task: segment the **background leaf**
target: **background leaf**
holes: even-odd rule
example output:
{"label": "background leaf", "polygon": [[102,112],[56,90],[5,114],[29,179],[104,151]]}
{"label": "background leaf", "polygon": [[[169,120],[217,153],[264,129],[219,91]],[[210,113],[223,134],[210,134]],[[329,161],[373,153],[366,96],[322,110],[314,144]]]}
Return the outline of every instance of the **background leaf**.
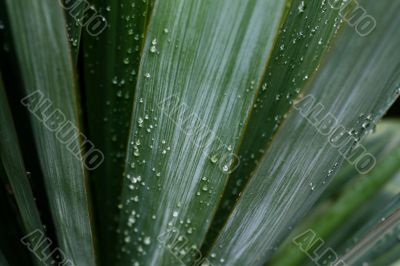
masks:
{"label": "background leaf", "polygon": [[[0,72],[0,121],[2,121],[2,126],[0,129],[0,156],[11,188],[16,200],[20,216],[21,216],[25,234],[28,234],[35,230],[43,230],[43,228],[40,217],[27,176],[22,157],[11,115],[6,94],[4,88],[2,78]],[[33,256],[37,265],[42,264]]]}
{"label": "background leaf", "polygon": [[6,259],[1,251],[0,252],[0,265],[4,266],[8,266],[8,263],[7,263]]}
{"label": "background leaf", "polygon": [[88,22],[88,18],[84,17],[84,11],[90,9],[90,5],[87,1],[75,0],[61,0],[58,2],[62,3],[62,7],[64,7],[64,10],[69,41],[71,52],[72,58],[75,64],[77,63],[81,38],[81,31],[82,27],[80,26]]}
{"label": "background leaf", "polygon": [[343,147],[345,152],[352,148],[368,129],[366,125],[380,118],[398,95],[399,79],[399,58],[393,55],[400,44],[400,40],[394,33],[396,29],[396,11],[399,7],[399,3],[391,1],[364,1],[364,8],[379,21],[376,29],[369,35],[365,37],[358,36],[351,27],[346,29],[325,61],[325,65],[321,66],[319,75],[310,83],[307,95],[312,95],[315,99],[312,104],[320,103],[324,108],[319,114],[315,109],[310,115],[303,111],[308,116],[308,120],[303,118],[298,111],[292,110],[285,123],[276,135],[272,144],[266,153],[245,189],[234,210],[214,245],[209,256],[212,263],[218,264],[222,261],[229,265],[241,265],[245,264],[258,265],[265,263],[281,241],[290,231],[293,225],[309,209],[324,190],[343,159],[338,150],[329,143],[331,139],[319,133],[309,120],[314,116],[321,121],[325,114],[330,113],[348,130],[355,136],[354,141]]}
{"label": "background leaf", "polygon": [[[400,232],[400,210],[397,198],[396,202],[397,208],[389,215],[381,219],[377,225],[372,228],[372,230],[365,234],[358,243],[341,258],[345,262],[350,265],[359,265],[368,261],[371,260],[373,261],[379,258],[380,253],[387,251],[394,251],[389,249],[392,247],[395,252],[399,249],[398,240],[398,236]],[[392,260],[397,258],[392,255]]]}
{"label": "background leaf", "polygon": [[[0,178],[1,183],[0,190],[0,210],[2,214],[3,219],[0,219],[0,250],[4,256],[11,265],[32,265],[29,259],[31,258],[29,255],[28,250],[21,244],[20,240],[24,234],[22,231],[21,221],[17,213],[17,209],[14,202],[13,203],[10,191],[10,187],[7,183],[7,178],[2,162],[0,162]],[[11,219],[14,217],[18,218],[15,220]]]}
{"label": "background leaf", "polygon": [[97,13],[102,15],[107,24],[107,28],[97,36],[93,36],[85,27],[84,32],[84,65],[87,108],[87,125],[90,138],[100,150],[104,153],[105,159],[103,164],[90,175],[93,182],[96,213],[98,214],[96,218],[99,230],[99,242],[103,263],[109,265],[115,254],[109,250],[115,250],[116,221],[123,174],[124,161],[128,139],[128,135],[138,70],[145,36],[145,29],[151,10],[151,0],[133,0],[114,1],[104,0],[93,0],[92,3]]}
{"label": "background leaf", "polygon": [[[285,266],[302,264],[308,258],[300,248],[292,243],[291,239],[311,228],[318,236],[326,242],[323,246],[330,247],[337,251],[332,242],[342,242],[351,237],[351,232],[356,229],[344,230],[352,224],[352,219],[360,220],[359,216],[363,217],[363,222],[367,219],[378,209],[387,204],[386,198],[393,195],[382,196],[377,199],[374,197],[382,188],[396,173],[400,172],[400,166],[397,162],[400,160],[399,145],[390,147],[391,151],[377,165],[372,172],[367,175],[358,177],[341,191],[338,198],[330,201],[323,201],[312,214],[307,217],[306,221],[300,225],[286,242],[284,248],[280,251],[279,255],[272,265],[285,265]],[[392,138],[387,138],[387,133],[391,133],[398,132],[399,124],[389,125],[389,130],[384,132],[378,132],[380,137],[385,137],[385,141],[395,144],[398,140],[398,134],[392,136]],[[362,208],[364,206],[371,211],[367,215],[359,214],[360,211],[365,212]],[[327,241],[331,238],[340,238],[333,241]],[[390,129],[397,129],[397,131],[390,132]],[[400,187],[397,187],[397,193],[400,192]],[[386,142],[380,141],[382,146]],[[357,229],[363,225],[358,224]],[[311,255],[313,251],[308,251]],[[377,140],[372,138],[372,141]]]}
{"label": "background leaf", "polygon": [[[61,7],[57,1],[31,1],[7,0],[6,4],[13,37],[26,93],[29,94],[39,90],[52,103],[53,111],[58,108],[73,125],[78,126],[77,106],[71,60],[68,45],[66,29]],[[78,149],[78,159],[68,150],[67,146],[61,143],[54,132],[49,131],[41,121],[46,117],[46,109],[41,106],[34,111],[38,118],[33,115],[31,117],[37,148],[40,159],[57,236],[60,247],[68,258],[78,265],[94,265],[94,250],[88,200],[86,190],[84,168],[79,151],[81,143],[78,137],[66,143]],[[30,106],[35,107],[33,102]]]}
{"label": "background leaf", "polygon": [[290,3],[287,15],[277,37],[272,54],[269,60],[261,83],[258,88],[257,97],[254,102],[252,110],[248,118],[247,125],[239,147],[240,163],[237,170],[232,173],[228,183],[218,211],[209,232],[206,244],[211,244],[231,212],[239,194],[245,186],[254,169],[271,142],[273,134],[277,131],[298,94],[302,92],[309,80],[317,71],[323,56],[327,51],[341,24],[340,17],[337,9],[332,9],[326,1],[313,0],[305,2],[299,0],[295,0]]}
{"label": "background leaf", "polygon": [[[388,153],[392,152],[394,148],[400,145],[400,136],[398,133],[400,129],[400,125],[398,121],[389,119],[385,119],[379,123],[373,130],[373,134],[368,135],[367,139],[360,141],[364,146],[376,159],[378,161],[385,159]],[[331,198],[335,198],[338,194],[342,192],[343,188],[349,183],[357,177],[362,178],[363,175],[359,175],[358,171],[353,165],[346,161],[344,161],[339,172],[335,175],[332,181],[319,200],[321,202],[326,199]]]}

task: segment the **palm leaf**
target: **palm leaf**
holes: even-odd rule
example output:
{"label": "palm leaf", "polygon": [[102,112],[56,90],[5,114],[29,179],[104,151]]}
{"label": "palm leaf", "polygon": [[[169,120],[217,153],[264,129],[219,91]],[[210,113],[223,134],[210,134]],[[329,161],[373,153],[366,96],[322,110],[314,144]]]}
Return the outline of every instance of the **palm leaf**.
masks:
{"label": "palm leaf", "polygon": [[9,265],[6,260],[6,259],[1,251],[0,252],[0,265],[4,266],[8,266]]}
{"label": "palm leaf", "polygon": [[239,149],[240,164],[237,170],[231,174],[217,214],[211,226],[206,243],[211,243],[223,225],[227,217],[231,212],[239,194],[245,186],[252,172],[270,144],[274,133],[278,130],[298,94],[302,93],[311,78],[317,71],[323,57],[330,45],[341,25],[340,17],[337,10],[331,8],[327,3],[316,0],[307,2],[296,0],[290,4],[287,16],[281,28],[261,83],[258,89],[258,94],[242,138]]}
{"label": "palm leaf", "polygon": [[[398,223],[397,228],[395,225],[392,232],[384,237],[382,237],[364,253],[369,253],[362,256],[364,261],[367,261],[374,265],[388,265],[398,259],[398,253],[392,254],[399,249],[398,238],[400,228]],[[357,230],[354,234],[355,235],[340,247],[341,249],[337,253],[344,255],[348,252],[376,227],[384,221],[400,208],[400,193],[391,198],[390,202],[386,204],[384,208],[382,208],[369,218],[369,222],[365,224]],[[384,264],[378,264],[379,262]]]}
{"label": "palm leaf", "polygon": [[[0,180],[1,184],[0,189],[0,210],[2,214],[3,219],[0,219],[0,250],[3,254],[9,264],[14,265],[30,265],[30,258],[32,258],[25,247],[21,245],[20,239],[22,238],[24,234],[22,229],[20,216],[18,215],[18,211],[13,200],[10,187],[8,184],[7,177],[2,162],[0,162]],[[13,217],[17,217],[17,219],[12,219]]]}
{"label": "palm leaf", "polygon": [[[396,27],[392,22],[398,18],[395,11],[399,7],[399,3],[391,1],[380,2],[366,1],[365,6],[380,22],[374,32],[365,37],[358,36],[351,27],[346,29],[327,58],[325,65],[321,67],[319,75],[310,83],[307,95],[300,98],[306,100],[297,103],[297,109],[301,109],[302,113],[308,115],[308,119],[304,119],[299,112],[293,109],[257,168],[212,249],[210,255],[211,262],[225,261],[228,265],[240,265],[244,263],[254,265],[261,264],[269,258],[276,247],[288,233],[293,225],[312,205],[325,188],[343,159],[337,148],[332,145],[332,140],[318,131],[309,120],[319,112],[306,113],[306,107],[314,106],[318,103],[325,107],[319,117],[329,113],[338,120],[340,124],[356,135],[355,142],[364,135],[368,128],[366,126],[382,116],[398,94],[399,70],[399,58],[393,58],[400,41],[394,34]],[[355,147],[353,142],[347,142],[351,145],[344,146],[345,153]],[[369,79],[364,78],[367,74]]]}
{"label": "palm leaf", "polygon": [[64,10],[66,21],[70,50],[71,48],[71,55],[76,65],[78,58],[81,36],[81,31],[83,23],[87,24],[89,22],[83,15],[87,8],[91,8],[90,7],[87,1],[71,0],[59,0]]}
{"label": "palm leaf", "polygon": [[[29,97],[23,101],[34,114],[30,116],[44,177],[53,218],[60,247],[68,258],[78,265],[94,265],[94,252],[92,232],[90,221],[89,206],[86,189],[84,168],[80,151],[80,138],[69,139],[64,145],[57,136],[53,126],[61,126],[51,119],[46,122],[51,124],[52,131],[42,122],[49,115],[43,105],[39,106],[46,98],[52,103],[53,111],[58,110],[71,122],[71,127],[78,124],[77,107],[71,59],[69,52],[65,22],[58,2],[49,0],[41,1],[33,1],[7,0],[6,5],[11,27],[12,35],[24,84],[25,90]],[[79,150],[75,155],[67,148],[75,147]]]}
{"label": "palm leaf", "polygon": [[[308,229],[312,229],[322,240],[327,241],[328,237],[333,237],[339,235],[339,228],[345,227],[346,223],[350,225],[350,219],[357,215],[357,211],[360,210],[363,205],[368,204],[367,208],[370,209],[375,205],[371,202],[367,201],[373,198],[381,189],[394,175],[400,171],[400,166],[398,162],[400,159],[400,150],[398,145],[391,149],[390,153],[381,160],[371,173],[365,176],[361,176],[357,178],[342,191],[337,200],[326,206],[322,205],[318,212],[314,213],[308,217],[307,222],[301,226],[295,235],[299,235]],[[289,245],[293,241],[287,242],[286,248],[281,250],[279,258],[273,265],[298,265],[302,263],[302,260],[306,259],[305,253],[301,251],[296,245]],[[396,134],[391,140],[396,140]],[[377,199],[375,201],[383,201],[385,200]],[[328,241],[330,246],[332,246],[332,242]],[[326,205],[327,201],[320,204]]]}
{"label": "palm leaf", "polygon": [[[18,142],[16,132],[13,123],[12,118],[4,88],[2,78],[0,73],[0,119],[3,125],[0,130],[0,157],[6,173],[18,206],[19,213],[21,216],[25,231],[26,234],[30,233],[36,230],[40,230],[43,231],[43,228],[38,210],[27,178],[22,156]],[[37,259],[36,263],[39,265],[40,263]]]}
{"label": "palm leaf", "polygon": [[[3,184],[0,188],[0,209],[5,219],[0,219],[0,264],[21,265],[42,264],[107,265],[295,265],[315,263],[300,251],[318,253],[313,249],[304,250],[287,244],[304,226],[314,229],[338,257],[351,264],[389,265],[398,259],[398,223],[399,171],[398,122],[386,123],[384,132],[378,127],[374,135],[366,139],[367,151],[359,145],[400,94],[400,39],[397,33],[399,1],[297,0],[212,0],[192,1],[170,0],[59,0],[7,0],[0,3],[1,70],[7,91],[0,80],[0,176]],[[47,240],[31,249],[28,232],[41,232],[44,227]],[[318,256],[318,263],[327,264],[327,257]],[[395,200],[388,208],[384,208],[395,194]],[[25,168],[35,176],[28,180]],[[95,241],[99,244],[99,256],[95,251]],[[372,27],[370,34],[364,34],[367,27]],[[48,258],[36,259],[39,253]]]}
{"label": "palm leaf", "polygon": [[[97,0],[92,2],[95,10],[104,17],[108,27],[96,37],[85,29],[84,34],[84,58],[88,129],[91,140],[103,151],[105,158],[104,163],[91,174],[94,189],[95,205],[98,215],[97,220],[99,231],[99,243],[101,252],[106,258],[114,256],[108,252],[114,249],[117,211],[123,175],[124,159],[129,132],[129,124],[135,92],[135,87],[147,21],[151,10],[151,1],[135,0],[111,1]],[[107,212],[101,211],[107,208]],[[105,261],[106,265],[111,262]]]}
{"label": "palm leaf", "polygon": [[[240,133],[256,93],[255,88],[259,83],[284,11],[284,1],[208,1],[181,2],[183,1],[156,1],[150,22],[138,79],[125,172],[122,200],[122,211],[119,230],[122,245],[121,264],[135,262],[146,265],[168,264],[177,263],[175,257],[165,248],[159,248],[157,237],[175,227],[187,238],[190,244],[199,248],[211,221],[208,216],[215,211],[217,201],[223,190],[231,164],[229,157],[238,145]],[[189,254],[184,260],[193,259]]]}
{"label": "palm leaf", "polygon": [[[368,152],[374,155],[374,156],[378,162],[383,159],[385,159],[392,150],[400,144],[400,137],[398,133],[400,129],[399,121],[386,119],[378,124],[374,129],[374,133],[368,136],[362,143]],[[356,168],[351,164],[349,162],[345,161],[342,166],[341,169],[331,182],[328,187],[319,200],[321,202],[325,199],[331,198],[336,196],[341,193],[344,186],[352,181],[356,177],[361,177],[364,175],[359,175]]]}
{"label": "palm leaf", "polygon": [[[397,208],[389,215],[381,217],[378,224],[375,226],[367,233],[361,237],[359,242],[343,256],[342,255],[341,260],[350,265],[360,265],[365,262],[384,259],[378,256],[386,252],[390,253],[392,252],[391,248],[397,251],[399,250],[398,240],[398,236],[400,232],[400,215],[399,200],[398,197],[395,201]],[[398,252],[397,256],[391,255],[392,259],[398,259]],[[376,264],[380,266],[384,264]],[[393,206],[389,206],[391,209]]]}

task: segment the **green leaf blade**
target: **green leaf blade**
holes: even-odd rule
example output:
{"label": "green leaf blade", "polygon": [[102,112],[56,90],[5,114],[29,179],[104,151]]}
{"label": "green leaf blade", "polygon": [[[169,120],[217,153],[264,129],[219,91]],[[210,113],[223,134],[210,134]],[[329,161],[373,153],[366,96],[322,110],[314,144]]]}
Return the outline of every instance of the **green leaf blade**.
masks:
{"label": "green leaf blade", "polygon": [[[229,160],[223,156],[232,154],[237,146],[242,128],[238,121],[244,121],[255,96],[254,87],[259,83],[284,11],[284,1],[249,1],[244,4],[240,1],[204,1],[192,2],[170,1],[156,1],[142,60],[134,108],[122,198],[122,213],[120,222],[121,264],[137,262],[141,264],[152,265],[178,263],[175,257],[157,238],[175,228],[190,244],[199,249],[211,221],[208,216],[213,212],[226,183]],[[183,260],[188,263],[195,258],[187,256]],[[153,45],[158,52],[152,52]]]}
{"label": "green leaf blade", "polygon": [[[70,123],[78,128],[78,111],[71,56],[69,48],[65,23],[61,7],[57,1],[23,1],[7,0],[6,4],[18,61],[23,79],[26,94],[40,93],[52,103],[52,111],[59,109]],[[59,245],[68,259],[72,260],[77,265],[95,265],[94,245],[90,220],[89,202],[85,184],[86,180],[80,147],[81,143],[79,138],[72,139],[67,144],[78,148],[78,154],[73,154],[56,136],[55,132],[51,132],[45,125],[43,121],[49,115],[41,110],[30,116],[37,148],[43,173]]]}
{"label": "green leaf blade", "polygon": [[[307,224],[301,224],[296,233],[297,235],[308,229],[312,229],[323,240],[328,242],[331,247],[334,243],[330,239],[336,237],[347,225],[351,223],[351,218],[357,215],[359,210],[363,211],[362,207],[373,209],[374,203],[381,207],[386,200],[387,195],[378,195],[378,198],[373,198],[381,191],[383,186],[389,182],[400,170],[400,166],[397,162],[400,160],[399,145],[390,147],[390,150],[384,158],[378,162],[377,166],[368,174],[363,176],[359,176],[351,183],[343,189],[336,200],[320,203],[326,205],[326,208],[319,208],[320,211],[313,213],[307,217]],[[274,261],[273,265],[299,265],[308,257],[299,248],[288,241],[285,249],[281,250],[279,260]],[[399,141],[398,136],[399,124],[392,125],[397,129],[395,134],[391,138],[385,140]],[[349,238],[349,231],[340,241],[343,242]],[[382,194],[388,194],[387,190],[382,192]],[[391,133],[389,130],[382,133]],[[384,142],[380,141],[382,147]],[[340,251],[335,248],[336,253]]]}
{"label": "green leaf blade", "polygon": [[[0,157],[10,185],[17,203],[19,213],[21,217],[25,233],[27,234],[35,230],[39,230],[43,231],[43,227],[31,188],[26,173],[19,144],[17,138],[17,134],[13,122],[10,109],[9,110],[8,102],[0,72],[0,121],[2,121],[2,126],[0,129]],[[33,256],[33,257],[37,266],[43,264]]]}
{"label": "green leaf blade", "polygon": [[[265,263],[283,237],[287,235],[293,225],[316,200],[343,159],[340,153],[329,143],[330,139],[318,132],[312,123],[303,118],[298,111],[293,110],[288,117],[246,188],[213,247],[214,258],[209,257],[214,264],[223,259],[228,265],[241,265],[245,264],[259,265]],[[353,128],[361,138],[365,132],[362,125],[370,113],[372,121],[379,119],[398,96],[399,74],[398,56],[393,56],[400,43],[400,39],[395,37],[393,20],[399,18],[395,14],[400,8],[398,4],[391,1],[379,2],[368,1],[364,3],[366,7],[380,22],[375,31],[366,37],[357,36],[353,29],[347,28],[336,44],[318,75],[310,85],[309,95],[314,95],[314,103],[321,103],[324,107],[323,115],[330,113],[349,130]],[[253,257],[253,253],[261,255]]]}
{"label": "green leaf blade", "polygon": [[2,79],[0,74],[0,119],[3,123],[0,132],[0,156],[11,186],[15,195],[24,224],[26,232],[27,233],[31,232],[36,229],[42,229],[42,224],[40,220],[40,216],[27,178],[19,145],[16,137],[17,135],[14,127],[3,84]]}
{"label": "green leaf blade", "polygon": [[261,84],[245,129],[239,149],[239,155],[241,162],[237,170],[230,175],[229,181],[226,187],[224,196],[221,200],[220,207],[211,226],[206,244],[210,244],[216,236],[232,210],[235,203],[261,158],[268,148],[274,135],[284,121],[287,114],[298,94],[303,92],[310,79],[317,71],[324,55],[328,50],[334,40],[341,25],[340,18],[338,10],[332,9],[327,2],[322,2],[318,0],[305,2],[300,0],[295,0],[290,3],[284,23],[281,28],[272,53],[267,65]]}
{"label": "green leaf blade", "polygon": [[[376,225],[371,228],[371,230],[366,233],[360,235],[360,239],[357,244],[344,255],[340,258],[346,263],[352,265],[356,265],[371,261],[373,263],[377,261],[390,259],[392,263],[393,262],[398,259],[398,253],[390,254],[399,250],[398,237],[400,230],[400,218],[399,197],[394,201],[396,209],[388,215],[383,216]],[[394,206],[388,206],[388,210]],[[372,265],[383,265],[378,263]],[[386,250],[388,254],[386,256],[385,252]]]}
{"label": "green leaf blade", "polygon": [[1,251],[0,252],[0,265],[3,266],[7,266],[9,265],[6,259]]}
{"label": "green leaf blade", "polygon": [[87,104],[87,123],[90,138],[104,154],[105,159],[102,165],[91,173],[91,178],[94,191],[94,206],[97,214],[96,219],[99,230],[99,243],[100,253],[105,264],[110,264],[114,259],[115,252],[108,252],[115,249],[116,221],[118,213],[117,207],[121,191],[125,155],[129,132],[129,128],[138,70],[145,36],[145,29],[151,12],[151,0],[133,0],[113,1],[95,0],[92,3],[97,13],[104,17],[107,26],[103,32],[96,36],[91,35],[84,27],[83,35],[84,57],[84,75]]}
{"label": "green leaf blade", "polygon": [[63,5],[66,21],[67,30],[68,34],[69,44],[71,55],[75,65],[77,64],[79,52],[81,37],[81,32],[83,23],[88,23],[88,19],[84,19],[85,8],[89,5],[88,2],[79,0],[68,1],[64,0],[59,0]]}

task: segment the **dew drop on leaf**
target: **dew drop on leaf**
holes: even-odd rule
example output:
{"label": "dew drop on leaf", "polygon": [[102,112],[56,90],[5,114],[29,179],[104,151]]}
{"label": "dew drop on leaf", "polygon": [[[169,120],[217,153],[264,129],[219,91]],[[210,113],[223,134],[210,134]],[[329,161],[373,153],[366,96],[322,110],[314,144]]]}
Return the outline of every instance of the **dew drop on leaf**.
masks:
{"label": "dew drop on leaf", "polygon": [[301,1],[301,2],[298,7],[298,9],[299,13],[303,13],[305,9],[305,6],[304,1]]}
{"label": "dew drop on leaf", "polygon": [[143,243],[146,245],[150,245],[151,244],[151,240],[150,237],[145,237]]}

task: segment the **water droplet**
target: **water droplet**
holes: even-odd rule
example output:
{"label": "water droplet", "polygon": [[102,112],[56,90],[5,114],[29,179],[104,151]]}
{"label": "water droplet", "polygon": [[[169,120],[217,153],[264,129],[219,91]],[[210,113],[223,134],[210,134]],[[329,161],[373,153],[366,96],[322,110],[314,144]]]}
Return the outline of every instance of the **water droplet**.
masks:
{"label": "water droplet", "polygon": [[146,245],[150,245],[151,244],[151,240],[150,237],[145,237],[143,243]]}
{"label": "water droplet", "polygon": [[298,7],[298,9],[299,13],[303,13],[305,9],[305,6],[304,1],[301,1],[301,2]]}
{"label": "water droplet", "polygon": [[370,124],[370,122],[368,121],[364,122],[363,121],[362,127],[365,129],[369,128]]}
{"label": "water droplet", "polygon": [[155,47],[154,45],[150,47],[150,52],[152,53],[156,53],[157,51],[156,45]]}

